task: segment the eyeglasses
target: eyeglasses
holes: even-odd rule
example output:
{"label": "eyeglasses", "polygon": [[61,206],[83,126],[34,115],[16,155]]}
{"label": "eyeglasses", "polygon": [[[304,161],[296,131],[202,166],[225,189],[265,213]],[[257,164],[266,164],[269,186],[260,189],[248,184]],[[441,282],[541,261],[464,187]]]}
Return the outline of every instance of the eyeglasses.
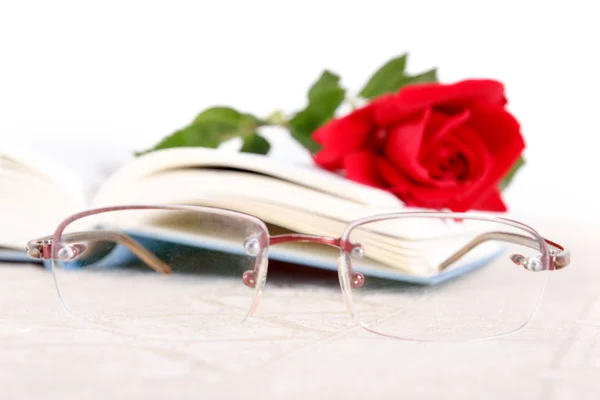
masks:
{"label": "eyeglasses", "polygon": [[359,325],[374,333],[394,338],[417,340],[463,340],[489,338],[510,333],[522,328],[533,316],[541,300],[546,282],[546,271],[562,269],[570,263],[570,254],[563,247],[543,238],[532,228],[512,220],[475,214],[443,212],[404,212],[374,216],[339,224],[340,237],[291,232],[272,235],[264,222],[254,216],[219,208],[177,205],[133,205],[90,210],[71,216],[59,225],[53,236],[30,241],[26,250],[31,258],[44,260],[51,267],[62,304],[70,315],[99,328],[152,336],[184,338],[218,337],[260,325],[263,333],[277,328],[275,319],[256,315],[267,277],[269,251],[272,258],[319,264],[337,271],[332,290],[330,275],[317,273],[320,269],[304,268],[301,275],[284,275],[267,287],[277,295],[269,300],[281,316],[290,311],[288,305],[300,313],[324,313],[327,323],[337,326],[343,315],[344,324]]}

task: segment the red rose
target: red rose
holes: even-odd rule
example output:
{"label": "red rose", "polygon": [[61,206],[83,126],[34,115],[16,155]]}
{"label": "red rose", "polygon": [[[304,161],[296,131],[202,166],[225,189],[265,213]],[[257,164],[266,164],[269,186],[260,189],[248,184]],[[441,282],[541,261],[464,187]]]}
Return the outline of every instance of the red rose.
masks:
{"label": "red rose", "polygon": [[516,162],[525,146],[518,121],[505,110],[506,101],[503,84],[490,80],[467,80],[454,84],[426,84],[405,86],[396,94],[383,95],[365,106],[342,118],[332,120],[315,131],[312,138],[323,147],[315,156],[315,163],[329,170],[343,170],[348,179],[387,190],[395,194],[408,206],[465,211],[472,209],[495,211],[507,211],[497,186]]}

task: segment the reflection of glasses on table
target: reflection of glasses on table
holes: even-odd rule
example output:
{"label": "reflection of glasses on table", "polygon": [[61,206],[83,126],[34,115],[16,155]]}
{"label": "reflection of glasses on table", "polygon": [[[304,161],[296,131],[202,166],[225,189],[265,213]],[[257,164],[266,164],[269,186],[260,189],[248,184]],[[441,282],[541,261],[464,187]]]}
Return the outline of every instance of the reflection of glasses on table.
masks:
{"label": "reflection of glasses on table", "polygon": [[[339,282],[347,310],[353,320],[372,332],[391,337],[421,340],[474,339],[503,335],[520,329],[531,319],[542,297],[547,271],[565,268],[570,262],[569,251],[543,238],[532,228],[511,220],[474,214],[437,212],[404,212],[364,218],[345,224],[340,237],[292,233],[271,236],[265,224],[256,217],[233,211],[209,207],[174,205],[143,205],[97,209],[77,214],[62,222],[51,237],[30,241],[27,248],[29,257],[50,261],[61,300],[69,314],[99,326],[113,329],[171,336],[203,335],[207,326],[215,334],[223,334],[256,312],[267,276],[269,248],[274,245],[295,246],[300,242],[328,245],[340,249],[336,256]],[[446,276],[454,278],[434,285],[407,284],[386,279],[394,268],[409,268],[415,276]],[[296,247],[296,254],[302,255],[303,248]]]}

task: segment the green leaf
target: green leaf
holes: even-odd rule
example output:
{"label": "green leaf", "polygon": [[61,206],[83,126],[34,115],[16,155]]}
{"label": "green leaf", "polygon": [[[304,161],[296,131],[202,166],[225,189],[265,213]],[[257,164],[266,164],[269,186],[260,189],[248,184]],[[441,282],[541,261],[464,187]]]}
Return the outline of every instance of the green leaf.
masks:
{"label": "green leaf", "polygon": [[270,145],[268,141],[263,137],[256,133],[244,137],[243,141],[243,145],[240,152],[254,153],[263,155],[268,153],[270,149]]}
{"label": "green leaf", "polygon": [[405,84],[414,84],[429,83],[433,83],[438,82],[437,73],[437,68],[432,69],[420,74],[412,76],[407,76],[406,79]]}
{"label": "green leaf", "polygon": [[254,125],[258,124],[258,120],[250,114],[243,114],[230,107],[213,107],[205,110],[198,115],[192,123],[192,125],[198,122],[211,121],[225,121],[242,125],[246,124],[249,125]]}
{"label": "green leaf", "polygon": [[[344,99],[345,91],[339,84],[340,78],[338,75],[334,74],[327,70],[325,70],[309,90],[308,94],[309,104],[314,103],[322,103],[321,106],[329,106],[329,112],[334,112]],[[330,101],[333,99],[337,99],[337,101]]]}
{"label": "green leaf", "polygon": [[512,168],[509,172],[503,179],[500,183],[499,186],[500,190],[502,190],[506,189],[514,178],[518,170],[525,165],[525,161],[523,157],[520,157],[519,159]]}
{"label": "green leaf", "polygon": [[310,151],[311,153],[315,153],[321,149],[321,145],[314,141],[309,133],[303,132],[305,131],[298,130],[290,126],[290,132],[292,137],[304,147]]}
{"label": "green leaf", "polygon": [[238,125],[212,121],[206,121],[200,122],[177,131],[164,139],[158,144],[151,149],[151,151],[175,147],[201,147],[216,148],[223,142],[236,136],[239,136],[238,131]]}
{"label": "green leaf", "polygon": [[239,136],[243,137],[255,134],[256,128],[261,124],[258,119],[250,115],[241,113],[229,107],[214,107],[205,110],[197,116],[191,124],[184,128],[175,132],[164,139],[152,148],[137,155],[153,151],[169,148],[178,147],[199,147],[216,148],[222,143],[235,137]]}
{"label": "green leaf", "polygon": [[314,152],[319,149],[319,145],[313,140],[311,136],[314,131],[335,116],[335,112],[345,99],[345,89],[339,85],[340,77],[326,70],[312,86],[309,90],[308,95],[308,104],[304,110],[297,112],[288,124],[292,137],[305,147]]}
{"label": "green leaf", "polygon": [[369,99],[391,92],[396,92],[400,87],[404,85],[406,79],[405,72],[408,55],[404,54],[389,61],[378,70],[374,74],[360,92],[359,95],[365,99]]}
{"label": "green leaf", "polygon": [[435,68],[414,76],[408,75],[405,73],[408,57],[407,53],[389,61],[378,70],[375,73],[360,92],[359,95],[366,99],[371,99],[387,93],[394,93],[404,86],[410,84],[426,83],[437,82],[437,70]]}

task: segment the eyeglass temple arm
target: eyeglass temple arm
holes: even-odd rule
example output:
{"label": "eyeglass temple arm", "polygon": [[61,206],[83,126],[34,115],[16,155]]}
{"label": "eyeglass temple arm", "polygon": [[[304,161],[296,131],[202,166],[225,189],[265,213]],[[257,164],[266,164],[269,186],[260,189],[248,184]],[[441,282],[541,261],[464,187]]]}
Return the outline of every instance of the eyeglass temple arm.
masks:
{"label": "eyeglass temple arm", "polygon": [[[532,238],[519,234],[504,232],[488,232],[478,236],[440,264],[439,268],[440,272],[457,261],[470,251],[479,245],[488,241],[501,241],[513,243],[526,246],[539,251],[539,242]],[[570,251],[559,245],[549,240],[544,239],[550,249],[551,261],[550,270],[556,270],[564,268],[570,264]]]}
{"label": "eyeglass temple arm", "polygon": [[[89,231],[85,232],[80,232],[70,233],[62,236],[63,244],[69,245],[74,257],[86,250],[84,245],[79,246],[76,242],[87,241],[106,241],[115,242],[123,245],[129,249],[132,253],[154,270],[160,273],[167,274],[172,271],[170,266],[166,264],[128,235],[119,232],[109,231]],[[38,239],[32,240],[27,244],[27,255],[34,259],[52,259],[54,254],[51,254],[52,242],[52,235]]]}

